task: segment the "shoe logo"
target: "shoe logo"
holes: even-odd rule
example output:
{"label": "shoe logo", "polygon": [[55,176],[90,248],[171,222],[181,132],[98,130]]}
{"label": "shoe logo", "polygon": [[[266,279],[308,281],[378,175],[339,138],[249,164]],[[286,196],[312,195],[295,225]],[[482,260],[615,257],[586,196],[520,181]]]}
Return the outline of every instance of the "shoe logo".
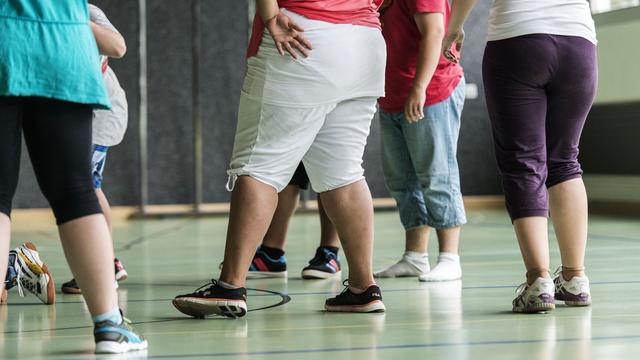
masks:
{"label": "shoe logo", "polygon": [[372,293],[371,296],[374,297],[380,297],[382,296],[378,293]]}

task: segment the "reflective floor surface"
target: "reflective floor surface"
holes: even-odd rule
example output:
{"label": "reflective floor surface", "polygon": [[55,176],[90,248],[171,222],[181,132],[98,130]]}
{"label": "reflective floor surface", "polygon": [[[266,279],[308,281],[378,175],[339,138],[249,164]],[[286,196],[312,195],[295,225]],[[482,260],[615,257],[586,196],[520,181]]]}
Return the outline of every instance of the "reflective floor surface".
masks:
{"label": "reflective floor surface", "polygon": [[[149,352],[123,356],[95,356],[89,316],[80,296],[58,294],[56,306],[43,306],[32,294],[20,299],[16,290],[9,293],[9,306],[0,306],[0,359],[218,359],[448,359],[635,359],[640,357],[640,304],[634,296],[640,294],[640,220],[595,216],[591,220],[587,265],[595,304],[589,308],[569,308],[562,306],[547,314],[523,315],[510,313],[514,290],[524,278],[524,271],[511,225],[504,212],[469,212],[469,224],[463,228],[462,248],[463,280],[450,283],[424,284],[413,278],[380,280],[388,312],[381,314],[333,314],[322,312],[324,299],[342,290],[341,279],[312,281],[300,279],[300,270],[313,255],[319,231],[318,218],[312,214],[298,215],[293,219],[287,251],[289,279],[249,281],[249,314],[243,319],[210,318],[203,320],[190,319],[177,312],[169,302],[174,295],[193,290],[217,274],[223,250],[227,218],[150,220],[116,223],[115,231],[117,253],[131,277],[121,284],[119,291],[121,307],[150,342]],[[59,285],[70,278],[53,225],[44,224],[16,224],[12,246],[27,240],[36,243]],[[374,265],[378,268],[391,264],[400,257],[404,241],[396,212],[376,213],[376,241]],[[560,265],[557,246],[552,236],[552,266]],[[433,240],[430,249],[432,266],[437,256],[437,242]]]}

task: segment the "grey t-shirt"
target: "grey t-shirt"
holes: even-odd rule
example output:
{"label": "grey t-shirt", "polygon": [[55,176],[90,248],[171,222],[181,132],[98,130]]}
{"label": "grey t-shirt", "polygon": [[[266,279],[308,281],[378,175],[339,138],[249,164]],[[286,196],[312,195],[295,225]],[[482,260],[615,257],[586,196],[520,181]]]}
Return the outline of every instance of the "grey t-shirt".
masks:
{"label": "grey t-shirt", "polygon": [[[108,57],[103,55],[100,57],[106,88],[113,108],[109,110],[95,110],[93,122],[93,144],[110,147],[119,144],[122,140],[127,129],[128,117],[128,106],[125,93],[112,69],[108,67]],[[102,10],[93,5],[89,4],[89,8],[90,20],[96,24],[115,32],[118,32],[108,19]]]}

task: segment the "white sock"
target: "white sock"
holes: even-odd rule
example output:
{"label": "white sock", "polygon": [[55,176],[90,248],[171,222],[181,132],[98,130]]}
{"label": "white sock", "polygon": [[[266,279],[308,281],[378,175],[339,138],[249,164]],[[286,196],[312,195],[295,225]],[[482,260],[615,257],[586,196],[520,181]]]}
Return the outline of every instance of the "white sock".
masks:
{"label": "white sock", "polygon": [[429,270],[428,254],[426,253],[407,251],[403,255],[400,261],[384,269],[378,271],[374,273],[374,277],[379,278],[386,278],[403,277],[418,276],[427,273]]}
{"label": "white sock", "polygon": [[428,273],[420,276],[418,280],[427,282],[438,281],[448,281],[457,280],[462,277],[462,273],[459,254],[442,252],[439,256],[437,265]]}
{"label": "white sock", "polygon": [[227,283],[219,280],[218,279],[217,284],[226,289],[234,290],[240,288],[229,283]]}

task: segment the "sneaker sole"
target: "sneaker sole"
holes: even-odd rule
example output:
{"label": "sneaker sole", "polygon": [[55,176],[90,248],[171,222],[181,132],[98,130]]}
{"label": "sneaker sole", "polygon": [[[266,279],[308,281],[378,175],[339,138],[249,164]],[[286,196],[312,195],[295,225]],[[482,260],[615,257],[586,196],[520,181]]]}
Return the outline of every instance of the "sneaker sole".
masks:
{"label": "sneaker sole", "polygon": [[374,313],[385,312],[386,308],[382,301],[378,300],[375,300],[367,304],[361,305],[345,305],[335,306],[325,305],[325,310],[329,312],[340,312],[363,313]]}
{"label": "sneaker sole", "polygon": [[337,273],[332,273],[316,270],[303,270],[302,273],[302,278],[305,279],[327,279],[341,276],[341,271],[335,272]]}
{"label": "sneaker sole", "polygon": [[128,274],[125,269],[118,271],[115,275],[116,281],[123,281],[127,279],[128,279]]}
{"label": "sneaker sole", "polygon": [[276,278],[287,278],[287,271],[281,272],[271,272],[253,271],[249,271],[247,274],[246,278],[249,279],[257,279]]}
{"label": "sneaker sole", "polygon": [[245,316],[247,312],[246,302],[241,300],[211,299],[193,298],[185,297],[183,298],[173,299],[172,303],[176,309],[184,314],[198,318],[203,318],[209,315],[218,315],[233,318],[237,318]]}
{"label": "sneaker sole", "polygon": [[551,311],[555,309],[555,304],[548,304],[544,303],[546,304],[537,304],[534,306],[529,306],[521,308],[512,308],[512,312],[517,313],[539,313],[544,312]]}
{"label": "sneaker sole", "polygon": [[95,354],[116,354],[128,352],[133,351],[137,351],[144,350],[148,348],[148,343],[146,340],[140,343],[128,343],[126,342],[120,343],[113,341],[103,341],[96,343]]}
{"label": "sneaker sole", "polygon": [[565,305],[575,307],[581,307],[590,306],[591,304],[591,300],[587,300],[589,301],[564,301]]}
{"label": "sneaker sole", "polygon": [[[47,290],[47,299],[46,304],[51,305],[55,303],[56,296],[54,280],[46,264],[42,263],[42,269],[44,274],[48,275]],[[37,252],[37,248],[32,242],[27,242],[23,245],[29,249]]]}

